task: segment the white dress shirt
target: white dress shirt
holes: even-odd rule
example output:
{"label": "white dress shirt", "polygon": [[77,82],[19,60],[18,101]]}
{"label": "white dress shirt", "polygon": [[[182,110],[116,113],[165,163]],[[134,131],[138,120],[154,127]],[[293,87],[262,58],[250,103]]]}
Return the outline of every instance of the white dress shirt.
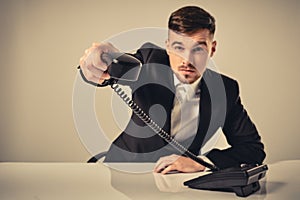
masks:
{"label": "white dress shirt", "polygon": [[[174,104],[171,115],[171,134],[178,142],[182,142],[186,143],[185,141],[187,140],[191,143],[195,136],[197,132],[198,128],[200,114],[199,109],[200,103],[200,90],[199,85],[201,77],[191,84],[181,83],[174,73],[174,84],[176,88],[176,92],[174,100]],[[201,158],[205,161],[211,164],[213,164],[207,157],[203,155],[197,156]]]}
{"label": "white dress shirt", "polygon": [[175,137],[175,139],[179,141],[183,141],[190,137],[195,136],[198,128],[199,118],[199,109],[200,93],[199,84],[201,78],[197,79],[194,83],[190,84],[181,83],[174,74],[174,84],[176,88],[176,94],[174,100],[174,106],[172,110],[171,119],[171,135]]}

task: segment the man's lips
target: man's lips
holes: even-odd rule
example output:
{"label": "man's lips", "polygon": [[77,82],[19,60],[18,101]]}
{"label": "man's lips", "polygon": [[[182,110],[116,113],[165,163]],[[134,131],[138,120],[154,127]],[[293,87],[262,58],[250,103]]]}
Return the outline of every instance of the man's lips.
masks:
{"label": "man's lips", "polygon": [[197,70],[193,67],[189,66],[180,66],[178,70],[180,71],[187,72],[194,72]]}

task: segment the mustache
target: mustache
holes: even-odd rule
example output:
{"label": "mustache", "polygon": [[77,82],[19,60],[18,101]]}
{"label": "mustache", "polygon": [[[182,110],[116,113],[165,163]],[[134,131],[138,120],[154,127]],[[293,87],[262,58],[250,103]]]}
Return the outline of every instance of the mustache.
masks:
{"label": "mustache", "polygon": [[196,71],[197,70],[195,66],[194,66],[190,63],[186,65],[181,65],[178,67],[180,71],[181,70],[191,70]]}

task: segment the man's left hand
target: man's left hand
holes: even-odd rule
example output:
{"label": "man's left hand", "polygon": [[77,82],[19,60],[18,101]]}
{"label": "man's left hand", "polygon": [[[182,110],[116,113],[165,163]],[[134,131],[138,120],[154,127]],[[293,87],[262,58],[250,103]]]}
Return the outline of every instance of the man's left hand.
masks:
{"label": "man's left hand", "polygon": [[186,172],[195,172],[204,171],[206,167],[196,162],[190,158],[174,154],[173,154],[169,156],[162,157],[158,160],[154,169],[154,172],[165,174],[173,171]]}

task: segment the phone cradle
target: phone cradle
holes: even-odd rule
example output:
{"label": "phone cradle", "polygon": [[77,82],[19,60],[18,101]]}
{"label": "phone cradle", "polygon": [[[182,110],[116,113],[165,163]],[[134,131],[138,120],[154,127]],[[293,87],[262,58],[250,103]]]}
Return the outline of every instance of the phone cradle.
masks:
{"label": "phone cradle", "polygon": [[184,185],[194,189],[210,190],[217,191],[235,192],[236,196],[245,197],[259,190],[260,188],[259,180],[264,177],[268,168],[267,165],[261,165],[257,166],[249,165],[245,165],[241,167],[229,168],[213,172],[210,174],[204,175],[188,181],[184,182]]}

